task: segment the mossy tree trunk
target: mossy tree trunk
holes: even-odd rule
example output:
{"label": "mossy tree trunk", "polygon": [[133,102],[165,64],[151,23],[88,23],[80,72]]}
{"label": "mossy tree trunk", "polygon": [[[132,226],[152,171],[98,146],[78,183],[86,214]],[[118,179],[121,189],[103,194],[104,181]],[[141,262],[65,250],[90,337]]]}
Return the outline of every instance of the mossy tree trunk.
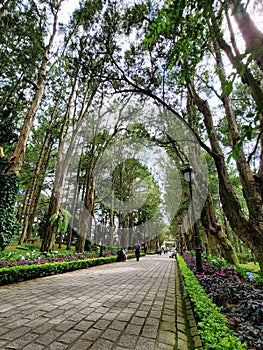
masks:
{"label": "mossy tree trunk", "polygon": [[[204,120],[209,137],[213,152],[213,156],[217,170],[219,183],[219,189],[220,197],[224,211],[231,227],[236,234],[253,252],[262,270],[263,270],[263,242],[262,201],[261,197],[261,208],[259,207],[261,194],[259,189],[256,185],[253,175],[248,182],[246,181],[242,182],[244,197],[249,208],[249,218],[245,217],[240,203],[230,180],[223,152],[221,148],[216,130],[213,121],[212,113],[207,102],[198,95],[193,85],[191,83],[188,87],[195,103],[199,110],[204,115]],[[241,169],[242,166],[247,167],[247,164],[240,163],[238,169]],[[242,158],[239,157],[237,161],[242,162]],[[250,197],[246,199],[246,197],[249,192]],[[241,171],[240,176],[244,175]]]}
{"label": "mossy tree trunk", "polygon": [[227,236],[223,231],[221,226],[218,222],[216,216],[213,201],[210,193],[209,194],[201,214],[201,219],[202,223],[207,235],[208,239],[208,247],[213,255],[221,256],[222,255],[229,263],[238,264],[238,259],[235,250]]}
{"label": "mossy tree trunk", "polygon": [[7,173],[3,172],[3,169],[6,165],[8,160],[3,157],[0,157],[0,214],[0,253],[8,246],[12,239],[14,232],[16,232],[18,227],[18,223],[14,214],[17,193],[19,185],[19,179],[17,175],[13,173]]}

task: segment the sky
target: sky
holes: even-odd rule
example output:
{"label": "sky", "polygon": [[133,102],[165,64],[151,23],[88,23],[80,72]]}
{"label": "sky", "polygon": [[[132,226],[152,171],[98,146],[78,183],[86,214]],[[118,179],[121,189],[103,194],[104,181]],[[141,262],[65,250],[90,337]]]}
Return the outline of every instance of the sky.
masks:
{"label": "sky", "polygon": [[70,16],[76,7],[77,8],[79,5],[79,1],[77,0],[65,0],[62,4],[62,8],[59,15],[59,21],[63,23],[67,23],[70,17]]}

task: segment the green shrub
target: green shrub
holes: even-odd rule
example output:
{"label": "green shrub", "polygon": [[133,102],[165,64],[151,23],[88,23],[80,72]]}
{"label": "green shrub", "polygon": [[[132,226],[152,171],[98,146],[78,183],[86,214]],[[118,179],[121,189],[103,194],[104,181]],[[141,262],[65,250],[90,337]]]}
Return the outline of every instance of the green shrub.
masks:
{"label": "green shrub", "polygon": [[205,350],[209,350],[214,349],[219,350],[223,350],[227,349],[232,350],[241,350],[246,349],[246,345],[241,343],[235,336],[233,331],[226,326],[226,321],[224,317],[220,312],[221,309],[215,305],[205,292],[200,284],[191,270],[189,270],[183,258],[177,255],[177,259],[183,276],[186,290],[193,305],[194,311],[198,318],[198,323],[199,331],[202,341]]}
{"label": "green shrub", "polygon": [[90,267],[115,262],[117,257],[115,256],[111,256],[109,257],[95,258],[83,260],[79,260],[67,262],[57,262],[42,264],[27,265],[10,267],[0,268],[0,285],[4,285],[23,281],[31,279],[59,274]]}
{"label": "green shrub", "polygon": [[[0,268],[0,285],[3,285],[20,282],[31,279],[59,274],[60,274],[80,269],[84,269],[89,267],[101,265],[118,261],[117,260],[117,256],[108,256],[110,257],[92,258],[81,260],[74,260],[66,262],[54,262],[42,264],[23,265],[10,267],[6,267]],[[128,259],[136,258],[134,254],[129,254]],[[142,256],[146,255],[143,252],[141,255]]]}

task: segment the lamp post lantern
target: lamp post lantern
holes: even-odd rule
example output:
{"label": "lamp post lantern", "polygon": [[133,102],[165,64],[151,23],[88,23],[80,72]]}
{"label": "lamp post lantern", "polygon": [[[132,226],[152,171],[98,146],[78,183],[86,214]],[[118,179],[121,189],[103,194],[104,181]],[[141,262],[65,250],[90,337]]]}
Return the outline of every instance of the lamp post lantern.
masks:
{"label": "lamp post lantern", "polygon": [[182,222],[178,222],[179,232],[179,248],[180,254],[182,257],[183,253],[183,249],[182,234],[182,226],[183,226]]}
{"label": "lamp post lantern", "polygon": [[192,194],[192,182],[194,178],[194,173],[192,167],[188,167],[182,171],[185,180],[189,183],[189,187],[190,197],[192,205],[192,215],[194,222],[194,231],[195,243],[196,263],[196,271],[199,273],[204,271],[203,267],[201,251],[200,239],[199,234],[198,227],[196,221],[194,204]]}

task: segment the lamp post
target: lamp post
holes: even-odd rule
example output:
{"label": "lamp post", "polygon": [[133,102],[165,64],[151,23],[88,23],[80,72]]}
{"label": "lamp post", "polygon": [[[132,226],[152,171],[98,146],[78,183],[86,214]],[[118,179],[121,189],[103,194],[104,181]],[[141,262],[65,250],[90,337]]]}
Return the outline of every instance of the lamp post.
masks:
{"label": "lamp post", "polygon": [[183,253],[183,249],[182,238],[182,224],[183,226],[182,222],[178,222],[179,232],[179,248],[180,254],[182,257]]}
{"label": "lamp post", "polygon": [[182,171],[185,180],[189,183],[189,187],[190,197],[192,205],[192,215],[194,222],[195,247],[196,259],[196,271],[199,273],[204,271],[203,266],[202,260],[201,249],[199,233],[197,223],[196,224],[195,211],[194,204],[192,196],[192,181],[194,178],[194,173],[192,167],[188,167]]}

